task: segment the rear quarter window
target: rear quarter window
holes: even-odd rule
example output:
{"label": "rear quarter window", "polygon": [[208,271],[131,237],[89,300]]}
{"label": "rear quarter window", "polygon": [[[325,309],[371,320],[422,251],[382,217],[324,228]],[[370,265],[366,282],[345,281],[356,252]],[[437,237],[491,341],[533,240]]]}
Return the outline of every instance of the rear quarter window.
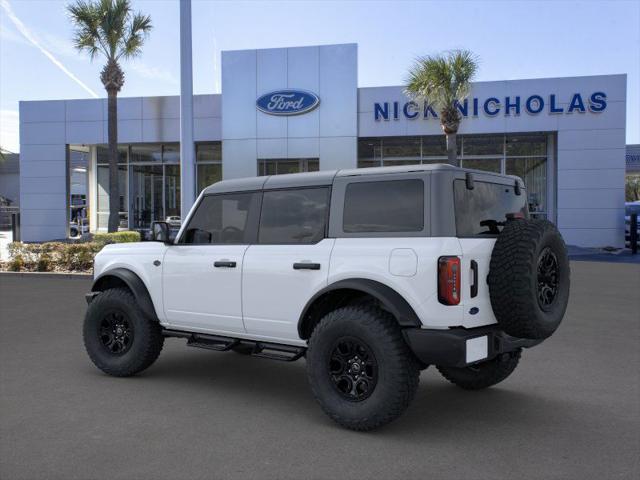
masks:
{"label": "rear quarter window", "polygon": [[476,181],[472,190],[466,188],[466,182],[462,180],[454,180],[454,196],[456,227],[457,236],[462,237],[487,236],[494,236],[499,234],[507,218],[507,214],[519,214],[528,219],[528,211],[526,205],[526,195],[523,189],[520,195],[515,195],[514,186]]}
{"label": "rear quarter window", "polygon": [[346,233],[386,232],[421,232],[424,228],[424,182],[419,179],[411,179],[407,180],[378,181],[350,183],[346,188],[344,204],[343,230]]}

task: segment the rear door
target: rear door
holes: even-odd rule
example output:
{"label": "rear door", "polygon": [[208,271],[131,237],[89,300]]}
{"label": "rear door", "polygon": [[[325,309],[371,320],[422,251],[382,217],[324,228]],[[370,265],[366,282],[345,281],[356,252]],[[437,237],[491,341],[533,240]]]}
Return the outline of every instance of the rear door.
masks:
{"label": "rear door", "polygon": [[168,247],[163,266],[163,290],[165,314],[169,325],[177,329],[223,333],[244,333],[245,329],[242,320],[241,281],[244,256],[249,244],[255,241],[260,204],[260,193],[247,193],[243,192],[205,196],[196,209],[177,244]]}
{"label": "rear door", "polygon": [[461,299],[464,306],[464,326],[471,327],[491,324],[496,322],[491,306],[487,281],[491,257],[496,240],[509,214],[527,217],[526,196],[523,187],[517,195],[513,184],[504,184],[487,181],[475,181],[472,189],[467,188],[465,180],[457,178],[454,182],[454,197],[456,232],[462,249],[461,270]]}
{"label": "rear door", "polygon": [[271,190],[265,190],[263,196],[257,244],[249,246],[244,256],[242,287],[243,320],[248,334],[281,341],[300,340],[297,330],[298,318],[306,303],[314,293],[324,287],[327,283],[330,256],[335,240],[326,238],[330,192],[330,188],[325,186]]}

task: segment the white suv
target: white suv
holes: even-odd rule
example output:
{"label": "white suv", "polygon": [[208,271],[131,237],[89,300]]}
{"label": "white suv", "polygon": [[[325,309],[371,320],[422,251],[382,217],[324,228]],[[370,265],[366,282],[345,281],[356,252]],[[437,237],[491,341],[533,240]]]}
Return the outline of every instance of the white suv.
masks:
{"label": "white suv", "polygon": [[166,223],[154,223],[154,242],[108,245],[95,257],[95,279],[84,324],[84,342],[91,359],[102,371],[115,376],[131,376],[150,366],[159,356],[165,337],[187,338],[187,345],[289,361],[305,356],[311,389],[325,412],[343,427],[369,431],[398,417],[409,404],[418,386],[419,370],[433,364],[450,381],[466,389],[486,388],[505,379],[516,367],[523,348],[534,346],[555,331],[564,315],[569,295],[569,266],[564,242],[552,222],[528,219],[524,187],[520,179],[437,164],[272,176],[222,181],[204,189],[174,241],[169,241]]}

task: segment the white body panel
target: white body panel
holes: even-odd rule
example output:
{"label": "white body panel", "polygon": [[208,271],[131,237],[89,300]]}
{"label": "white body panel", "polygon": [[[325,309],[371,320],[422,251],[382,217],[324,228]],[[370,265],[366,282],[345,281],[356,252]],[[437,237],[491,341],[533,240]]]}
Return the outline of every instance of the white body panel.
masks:
{"label": "white body panel", "polygon": [[[245,331],[242,319],[241,283],[243,256],[248,247],[244,245],[175,245],[168,248],[163,265],[163,281],[164,309],[166,320],[166,325],[176,329],[206,331],[221,333],[241,333]],[[235,262],[235,267],[214,267],[216,261]]]}
{"label": "white body panel", "polygon": [[154,260],[162,261],[168,247],[161,242],[141,242],[137,243],[124,243],[107,245],[96,255],[94,263],[94,279],[116,268],[122,268],[130,270],[141,278],[148,290],[159,319],[163,323],[165,319],[164,312],[162,282],[162,272],[160,267],[153,264]]}
{"label": "white body panel", "polygon": [[[314,245],[253,245],[248,248],[244,259],[242,289],[244,322],[248,334],[266,337],[283,342],[300,340],[297,329],[299,317],[304,307],[314,294],[326,286],[329,273],[329,262],[335,239],[325,239]],[[319,270],[293,269],[293,263],[315,263],[320,264]]]}

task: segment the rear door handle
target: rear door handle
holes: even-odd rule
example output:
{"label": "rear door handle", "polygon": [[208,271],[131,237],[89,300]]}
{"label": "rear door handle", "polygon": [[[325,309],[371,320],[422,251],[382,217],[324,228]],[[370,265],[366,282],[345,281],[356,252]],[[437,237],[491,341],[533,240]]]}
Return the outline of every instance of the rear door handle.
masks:
{"label": "rear door handle", "polygon": [[311,270],[320,270],[322,264],[316,263],[298,262],[293,264],[293,269],[296,270],[300,270],[304,269]]}
{"label": "rear door handle", "polygon": [[215,261],[214,263],[214,267],[219,268],[223,267],[230,268],[235,268],[236,266],[236,262],[234,261]]}
{"label": "rear door handle", "polygon": [[476,261],[475,260],[471,260],[470,265],[471,263],[471,268],[473,279],[473,283],[471,286],[470,290],[470,294],[471,298],[473,298],[477,296],[478,292],[478,265]]}

